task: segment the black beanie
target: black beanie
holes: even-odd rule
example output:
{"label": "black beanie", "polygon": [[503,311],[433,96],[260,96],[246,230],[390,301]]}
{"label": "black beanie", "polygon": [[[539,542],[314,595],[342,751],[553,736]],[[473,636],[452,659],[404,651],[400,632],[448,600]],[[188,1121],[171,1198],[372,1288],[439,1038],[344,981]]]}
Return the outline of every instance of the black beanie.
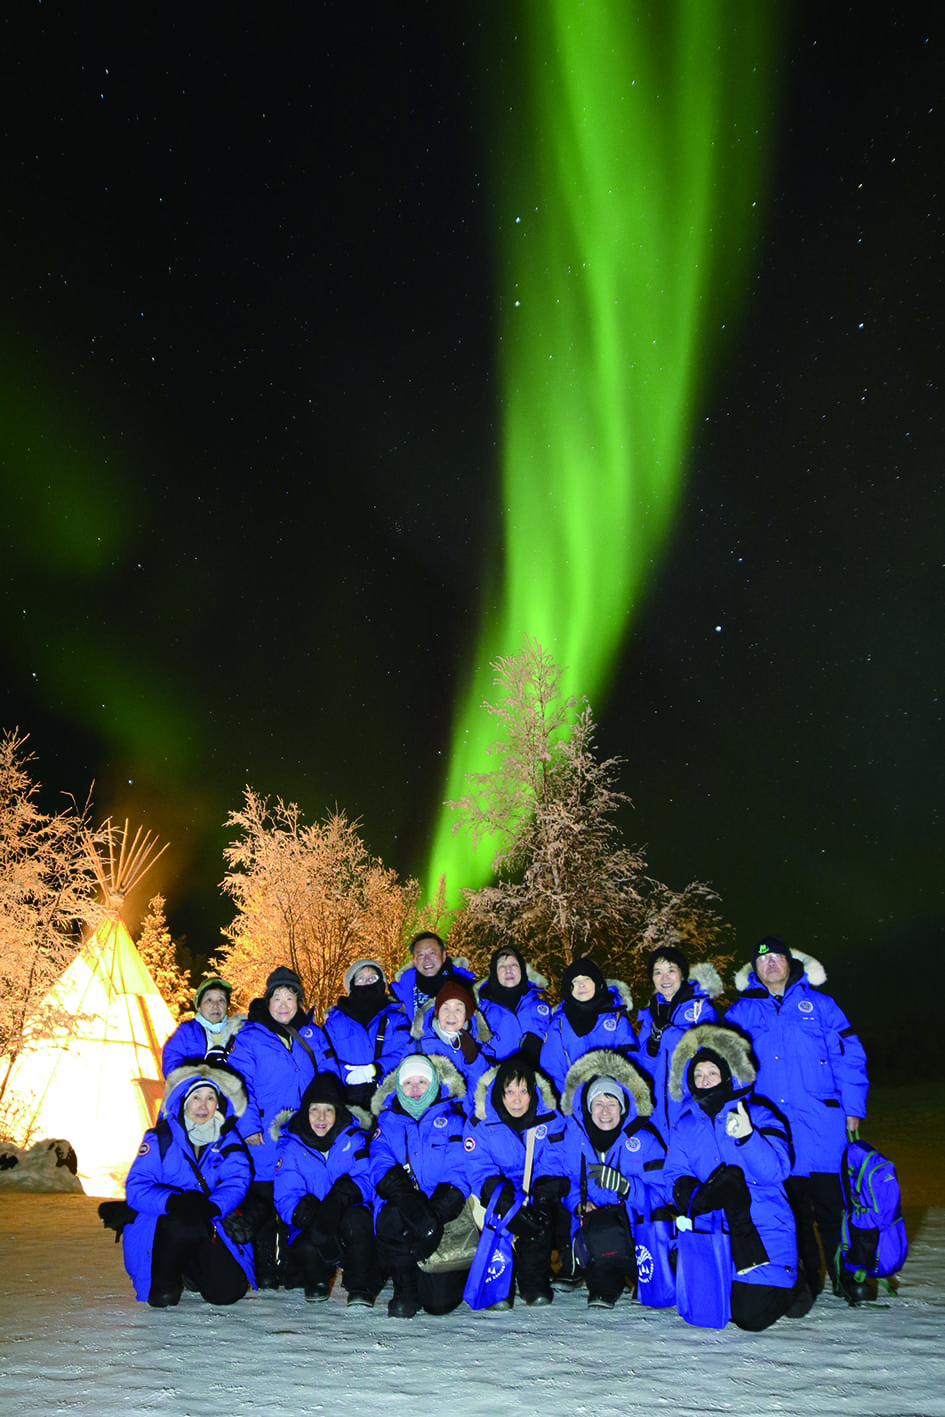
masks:
{"label": "black beanie", "polygon": [[306,1117],[310,1107],[318,1103],[330,1105],[338,1112],[345,1106],[344,1088],[339,1078],[333,1072],[317,1073],[303,1092],[298,1110]]}
{"label": "black beanie", "polygon": [[304,990],[299,976],[286,966],[280,966],[271,972],[266,981],[264,997],[267,1002],[275,991],[281,987],[287,988],[293,991],[301,1002],[304,997]]}
{"label": "black beanie", "polygon": [[793,957],[790,949],[782,938],[776,935],[767,935],[755,945],[752,956],[753,966],[761,955],[778,954],[785,956],[790,961]]}
{"label": "black beanie", "polygon": [[680,971],[683,983],[689,979],[689,963],[683,951],[675,945],[665,945],[656,948],[650,952],[647,962],[647,975],[652,980],[653,971],[657,961],[661,959],[676,965]]}
{"label": "black beanie", "polygon": [[595,985],[595,999],[599,999],[604,992],[606,987],[604,976],[599,967],[588,957],[582,957],[569,964],[562,974],[561,989],[562,998],[566,999],[571,996],[573,983],[578,976],[585,976],[591,979]]}

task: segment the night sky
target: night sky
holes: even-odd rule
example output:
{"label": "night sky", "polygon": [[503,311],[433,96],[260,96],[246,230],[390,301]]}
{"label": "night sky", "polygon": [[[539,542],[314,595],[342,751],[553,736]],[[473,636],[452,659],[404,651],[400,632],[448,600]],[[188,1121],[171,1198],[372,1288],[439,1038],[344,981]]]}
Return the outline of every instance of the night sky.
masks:
{"label": "night sky", "polygon": [[[132,8],[115,27],[50,3],[15,5],[1,21],[0,97],[3,113],[2,326],[2,725],[29,731],[47,808],[63,789],[143,824],[173,843],[159,870],[173,929],[197,952],[212,950],[231,911],[218,891],[227,811],[240,807],[244,785],[300,803],[310,820],[339,804],[390,866],[424,877],[451,747],[452,713],[476,646],[484,599],[494,595],[502,526],[495,209],[483,90],[499,80],[512,6],[286,7],[251,25],[230,10],[199,6],[185,20]],[[943,27],[939,5],[911,5],[865,19],[861,5],[789,6],[765,118],[770,136],[766,202],[727,342],[707,349],[704,391],[691,411],[685,494],[598,712],[603,752],[624,756],[628,839],[647,846],[652,872],[676,887],[697,876],[718,889],[742,951],[771,930],[824,959],[838,997],[870,1022],[914,992],[889,959],[942,953],[942,281]]]}

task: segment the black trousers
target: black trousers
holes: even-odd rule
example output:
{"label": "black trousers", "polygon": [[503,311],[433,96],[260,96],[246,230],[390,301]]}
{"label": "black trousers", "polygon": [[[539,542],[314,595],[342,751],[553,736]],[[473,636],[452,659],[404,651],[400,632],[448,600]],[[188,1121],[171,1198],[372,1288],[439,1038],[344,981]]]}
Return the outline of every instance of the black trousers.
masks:
{"label": "black trousers", "polygon": [[395,1295],[417,1299],[427,1313],[441,1315],[453,1312],[461,1303],[468,1271],[464,1270],[432,1274],[423,1273],[411,1253],[410,1232],[398,1207],[389,1201],[381,1209],[376,1222],[377,1252],[382,1267],[391,1273]]}
{"label": "black trousers", "polygon": [[832,1276],[835,1256],[839,1246],[843,1208],[843,1199],[838,1173],[818,1173],[814,1172],[809,1177],[790,1176],[784,1185],[795,1217],[800,1262],[814,1294],[821,1290],[821,1255],[817,1232],[819,1232],[827,1274]]}
{"label": "black trousers", "polygon": [[380,1287],[380,1278],[376,1244],[371,1210],[366,1205],[354,1204],[346,1209],[340,1220],[334,1245],[327,1251],[317,1249],[307,1232],[302,1231],[291,1244],[290,1252],[306,1286],[330,1281],[339,1264],[344,1271],[344,1285],[348,1292],[369,1293],[375,1297]]}
{"label": "black trousers", "polygon": [[764,1330],[784,1315],[791,1304],[794,1296],[794,1289],[733,1281],[731,1293],[731,1317],[736,1326],[746,1331],[757,1332]]}
{"label": "black trousers", "polygon": [[217,1305],[232,1304],[244,1296],[248,1287],[248,1280],[242,1268],[219,1236],[204,1223],[186,1224],[175,1217],[164,1215],[157,1220],[152,1251],[151,1296],[179,1293],[185,1277],[198,1290],[205,1301]]}

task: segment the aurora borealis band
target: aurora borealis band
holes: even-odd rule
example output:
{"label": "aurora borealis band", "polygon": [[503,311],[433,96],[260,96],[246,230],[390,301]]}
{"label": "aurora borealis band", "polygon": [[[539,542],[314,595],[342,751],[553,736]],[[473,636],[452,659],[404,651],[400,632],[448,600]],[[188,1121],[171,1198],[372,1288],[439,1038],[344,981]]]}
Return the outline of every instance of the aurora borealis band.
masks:
{"label": "aurora borealis band", "polygon": [[[773,117],[779,8],[699,0],[645,10],[617,1],[593,5],[532,0],[512,7],[516,31],[495,74],[484,139],[495,165],[495,295],[499,308],[503,560],[487,598],[477,650],[457,713],[444,798],[461,797],[467,773],[485,770],[492,725],[480,706],[492,692],[492,660],[518,651],[525,636],[536,637],[565,669],[568,690],[597,700],[603,693],[676,509],[686,469],[689,439],[711,367],[727,347],[726,328],[736,324],[765,200],[768,127]],[[448,895],[488,878],[487,842],[475,853],[453,830],[446,808],[432,842],[428,886],[445,872]]]}

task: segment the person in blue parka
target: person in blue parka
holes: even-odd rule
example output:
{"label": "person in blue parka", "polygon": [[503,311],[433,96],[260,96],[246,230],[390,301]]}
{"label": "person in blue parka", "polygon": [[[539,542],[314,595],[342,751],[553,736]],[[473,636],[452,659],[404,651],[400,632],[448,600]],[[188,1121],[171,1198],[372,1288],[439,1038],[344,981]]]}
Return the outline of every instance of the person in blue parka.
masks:
{"label": "person in blue parka", "polygon": [[828,1274],[832,1274],[834,1290],[854,1302],[876,1296],[872,1285],[847,1272],[835,1273],[834,1260],[839,1246],[843,1207],[838,1171],[848,1132],[855,1133],[866,1114],[868,1087],[865,1049],[842,1009],[822,988],[827,976],[820,962],[798,951],[792,951],[779,936],[767,936],[755,946],[751,963],[736,974],[736,987],[741,991],[726,1013],[726,1023],[743,1031],[750,1038],[758,1063],[758,1088],[780,1109],[789,1121],[795,1156],[787,1189],[795,1212],[802,1261],[813,1294],[822,1288],[820,1252],[814,1222],[819,1230]]}
{"label": "person in blue parka", "polygon": [[808,1310],[813,1299],[799,1280],[795,1220],[783,1186],[791,1167],[791,1147],[786,1125],[753,1091],[755,1068],[747,1040],[733,1030],[717,1025],[699,1025],[685,1033],[673,1053],[669,1085],[672,1096],[684,1103],[669,1142],[663,1174],[680,1215],[691,1219],[712,1214],[731,1235],[731,1318],[738,1327],[755,1332],[766,1328],[790,1310],[795,1317]]}
{"label": "person in blue parka", "polygon": [[543,995],[548,981],[532,970],[518,950],[509,944],[496,948],[491,957],[488,977],[474,988],[479,1008],[493,1034],[488,1048],[497,1061],[518,1053],[531,1057],[537,1064],[551,1018],[551,1007]]}
{"label": "person in blue parka", "polygon": [[275,1289],[280,1283],[279,1233],[272,1188],[278,1149],[270,1131],[272,1120],[283,1109],[297,1110],[304,1090],[317,1072],[338,1071],[323,1034],[305,1010],[303,987],[297,974],[282,965],[268,975],[264,996],[251,1002],[247,1022],[239,1032],[227,1061],[245,1079],[248,1103],[238,1127],[249,1145],[254,1171],[252,1194],[261,1218],[253,1241],[258,1288]]}
{"label": "person in blue parka", "polygon": [[564,970],[561,983],[561,1002],[554,1008],[540,1058],[541,1071],[550,1077],[560,1097],[569,1069],[580,1056],[597,1048],[615,1049],[625,1056],[637,1055],[639,1051],[637,1037],[630,1020],[632,998],[629,988],[620,981],[605,982],[602,972],[590,958],[584,957],[574,961]]}
{"label": "person in blue parka", "polygon": [[[555,1104],[551,1086],[525,1055],[512,1055],[481,1076],[475,1091],[474,1114],[467,1125],[465,1143],[469,1184],[485,1208],[499,1191],[494,1213],[503,1217],[523,1193],[527,1201],[508,1223],[514,1246],[514,1277],[523,1300],[529,1307],[552,1303],[551,1260],[557,1211],[569,1187],[565,1141],[566,1123]],[[510,1308],[510,1300],[505,1300],[495,1307]]]}
{"label": "person in blue parka", "polygon": [[463,1148],[465,1082],[459,1072],[445,1056],[410,1053],[382,1083],[371,1104],[378,1123],[370,1145],[371,1173],[375,1189],[375,1225],[380,1261],[390,1271],[394,1292],[388,1304],[389,1317],[412,1318],[422,1306],[429,1314],[446,1314],[461,1303],[466,1273],[424,1273],[417,1263],[430,1257],[439,1246],[446,1223],[458,1217],[470,1193]]}
{"label": "person in blue parka", "polygon": [[398,971],[390,986],[390,992],[403,1009],[408,1021],[412,1021],[419,1009],[425,1009],[432,1003],[443,984],[451,979],[461,982],[471,989],[475,982],[475,976],[468,967],[468,961],[461,957],[454,959],[448,955],[444,941],[435,932],[424,930],[415,935],[409,945],[412,964]]}
{"label": "person in blue parka", "polygon": [[474,996],[464,984],[455,980],[448,980],[442,985],[430,1007],[418,1010],[410,1029],[411,1051],[447,1057],[462,1075],[467,1091],[467,1106],[471,1105],[472,1095],[477,1081],[495,1061],[491,1052],[491,1032],[482,1014],[476,1009]]}
{"label": "person in blue parka", "polygon": [[229,1014],[232,986],[216,975],[202,981],[194,995],[195,1017],[182,1022],[169,1037],[162,1050],[162,1072],[166,1078],[177,1067],[188,1061],[202,1058],[213,1064],[225,1061],[236,1035],[247,1017],[241,1013]]}
{"label": "person in blue parka", "polygon": [[348,1105],[368,1109],[379,1081],[389,1073],[410,1049],[410,1023],[399,1004],[390,1002],[384,970],[378,961],[366,958],[357,960],[345,971],[344,980],[346,994],[327,1013],[323,1031],[335,1058],[345,1089],[345,1099]]}
{"label": "person in blue parka", "polygon": [[655,991],[648,1005],[639,1014],[641,1060],[652,1078],[655,1104],[652,1119],[667,1140],[681,1105],[669,1098],[668,1081],[672,1053],[684,1032],[699,1023],[717,1023],[720,1017],[711,1000],[722,993],[723,985],[716,969],[708,961],[690,967],[686,954],[677,945],[658,946],[648,956],[647,971],[653,982]]}
{"label": "person in blue parka", "polygon": [[126,1203],[134,1217],[121,1231],[124,1260],[138,1299],[160,1309],[178,1304],[184,1284],[197,1289],[207,1302],[223,1305],[238,1301],[254,1281],[251,1247],[232,1240],[227,1227],[246,1197],[253,1173],[246,1147],[236,1129],[236,1120],[247,1105],[241,1080],[225,1068],[189,1064],[175,1070],[168,1079],[157,1125],[146,1133],[126,1180]]}
{"label": "person in blue parka", "polygon": [[650,1119],[653,1103],[648,1082],[634,1065],[611,1050],[595,1050],[581,1057],[568,1072],[561,1108],[568,1121],[566,1141],[570,1188],[565,1204],[569,1214],[572,1239],[580,1227],[584,1229],[588,1259],[586,1273],[589,1307],[613,1308],[634,1266],[607,1262],[597,1252],[592,1233],[611,1220],[613,1209],[620,1206],[626,1218],[628,1246],[633,1228],[664,1210],[670,1198],[662,1180],[666,1146],[659,1132]]}
{"label": "person in blue parka", "polygon": [[274,1183],[274,1204],[288,1228],[289,1247],[303,1280],[307,1301],[327,1300],[337,1266],[342,1266],[348,1306],[372,1306],[380,1284],[373,1227],[373,1188],[369,1164],[368,1132],[374,1122],[369,1113],[347,1105],[341,1080],[333,1073],[317,1074],[303,1094],[298,1110],[278,1112],[271,1129],[279,1144]]}

